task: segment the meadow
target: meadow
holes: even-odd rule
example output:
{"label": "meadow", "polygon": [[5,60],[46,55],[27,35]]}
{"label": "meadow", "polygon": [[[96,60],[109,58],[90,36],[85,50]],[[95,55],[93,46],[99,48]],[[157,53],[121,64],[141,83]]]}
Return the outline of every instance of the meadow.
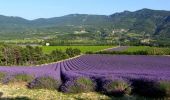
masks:
{"label": "meadow", "polygon": [[52,51],[57,49],[65,51],[67,48],[76,48],[80,50],[82,54],[83,53],[90,52],[94,52],[106,49],[114,47],[112,46],[42,46],[43,52],[48,54],[52,52]]}

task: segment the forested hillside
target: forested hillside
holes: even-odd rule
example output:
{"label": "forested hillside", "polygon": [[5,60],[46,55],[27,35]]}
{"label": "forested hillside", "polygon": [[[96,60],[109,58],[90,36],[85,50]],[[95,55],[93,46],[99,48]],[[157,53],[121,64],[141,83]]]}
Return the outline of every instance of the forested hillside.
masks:
{"label": "forested hillside", "polygon": [[0,35],[1,35],[0,39],[6,40],[13,39],[30,39],[30,38],[46,40],[52,39],[55,40],[82,40],[86,41],[94,39],[90,42],[97,43],[101,41],[103,42],[110,41],[107,43],[111,43],[121,36],[122,37],[124,42],[130,41],[134,41],[139,42],[135,40],[145,41],[144,42],[148,40],[155,41],[155,40],[163,44],[165,40],[166,41],[169,41],[170,35],[170,11],[156,10],[146,9],[142,9],[134,12],[126,11],[120,13],[116,13],[108,16],[104,15],[98,15],[76,14],[72,14],[60,17],[48,18],[43,18],[32,20],[28,20],[18,17],[16,17],[0,16]]}

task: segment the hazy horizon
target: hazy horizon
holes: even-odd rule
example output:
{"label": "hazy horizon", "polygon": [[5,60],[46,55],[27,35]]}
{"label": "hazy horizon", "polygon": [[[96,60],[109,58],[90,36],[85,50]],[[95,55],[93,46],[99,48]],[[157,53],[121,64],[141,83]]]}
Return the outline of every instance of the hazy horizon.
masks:
{"label": "hazy horizon", "polygon": [[72,1],[64,0],[39,0],[29,0],[25,1],[21,0],[16,0],[10,1],[12,0],[6,0],[4,1],[0,0],[0,15],[11,16],[15,16],[24,18],[30,20],[41,18],[45,18],[58,17],[71,14],[81,14],[100,15],[108,15],[113,14],[117,12],[122,12],[126,10],[130,11],[134,11],[139,10],[145,8],[156,10],[170,10],[170,5],[169,7],[170,1],[166,0],[156,0],[158,1],[152,0],[141,0],[143,1],[135,0],[126,1],[124,0],[106,0],[108,1],[100,0],[92,0],[94,1],[88,0],[85,1],[81,0],[70,0]]}

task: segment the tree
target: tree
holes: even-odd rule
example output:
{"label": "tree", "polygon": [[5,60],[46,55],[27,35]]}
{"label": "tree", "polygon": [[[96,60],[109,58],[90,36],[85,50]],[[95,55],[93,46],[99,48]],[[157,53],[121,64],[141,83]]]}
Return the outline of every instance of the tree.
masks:
{"label": "tree", "polygon": [[79,49],[75,48],[76,49],[70,48],[68,48],[66,49],[66,53],[69,57],[73,57],[80,54],[81,52]]}
{"label": "tree", "polygon": [[57,61],[68,58],[67,54],[66,53],[61,51],[62,50],[55,49],[57,50],[52,51],[52,54],[51,52],[50,56],[53,62],[54,60],[54,62]]}

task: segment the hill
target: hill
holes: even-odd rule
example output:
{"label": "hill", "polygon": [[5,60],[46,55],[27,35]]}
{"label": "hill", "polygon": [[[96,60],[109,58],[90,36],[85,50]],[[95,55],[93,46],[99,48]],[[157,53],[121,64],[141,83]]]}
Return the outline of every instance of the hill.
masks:
{"label": "hill", "polygon": [[[144,37],[149,36],[150,38],[159,40],[163,39],[168,40],[170,37],[170,11],[158,10],[144,9],[140,9],[142,10],[134,11],[135,12],[126,11],[118,13],[113,14],[108,16],[104,15],[99,15],[77,14],[72,14],[60,17],[48,18],[41,18],[33,20],[28,20],[23,18],[17,17],[12,17],[0,15],[0,31],[1,39],[15,39],[19,38],[21,39],[30,38],[35,37],[33,38],[49,39],[54,38],[75,39],[79,38],[82,39],[86,38],[87,39],[96,39],[94,40],[101,39],[99,40],[108,38],[114,34],[117,33],[123,33],[123,34],[127,33],[125,38],[129,38],[127,34],[132,33],[136,35],[139,35]],[[79,34],[79,36],[76,35]]]}

